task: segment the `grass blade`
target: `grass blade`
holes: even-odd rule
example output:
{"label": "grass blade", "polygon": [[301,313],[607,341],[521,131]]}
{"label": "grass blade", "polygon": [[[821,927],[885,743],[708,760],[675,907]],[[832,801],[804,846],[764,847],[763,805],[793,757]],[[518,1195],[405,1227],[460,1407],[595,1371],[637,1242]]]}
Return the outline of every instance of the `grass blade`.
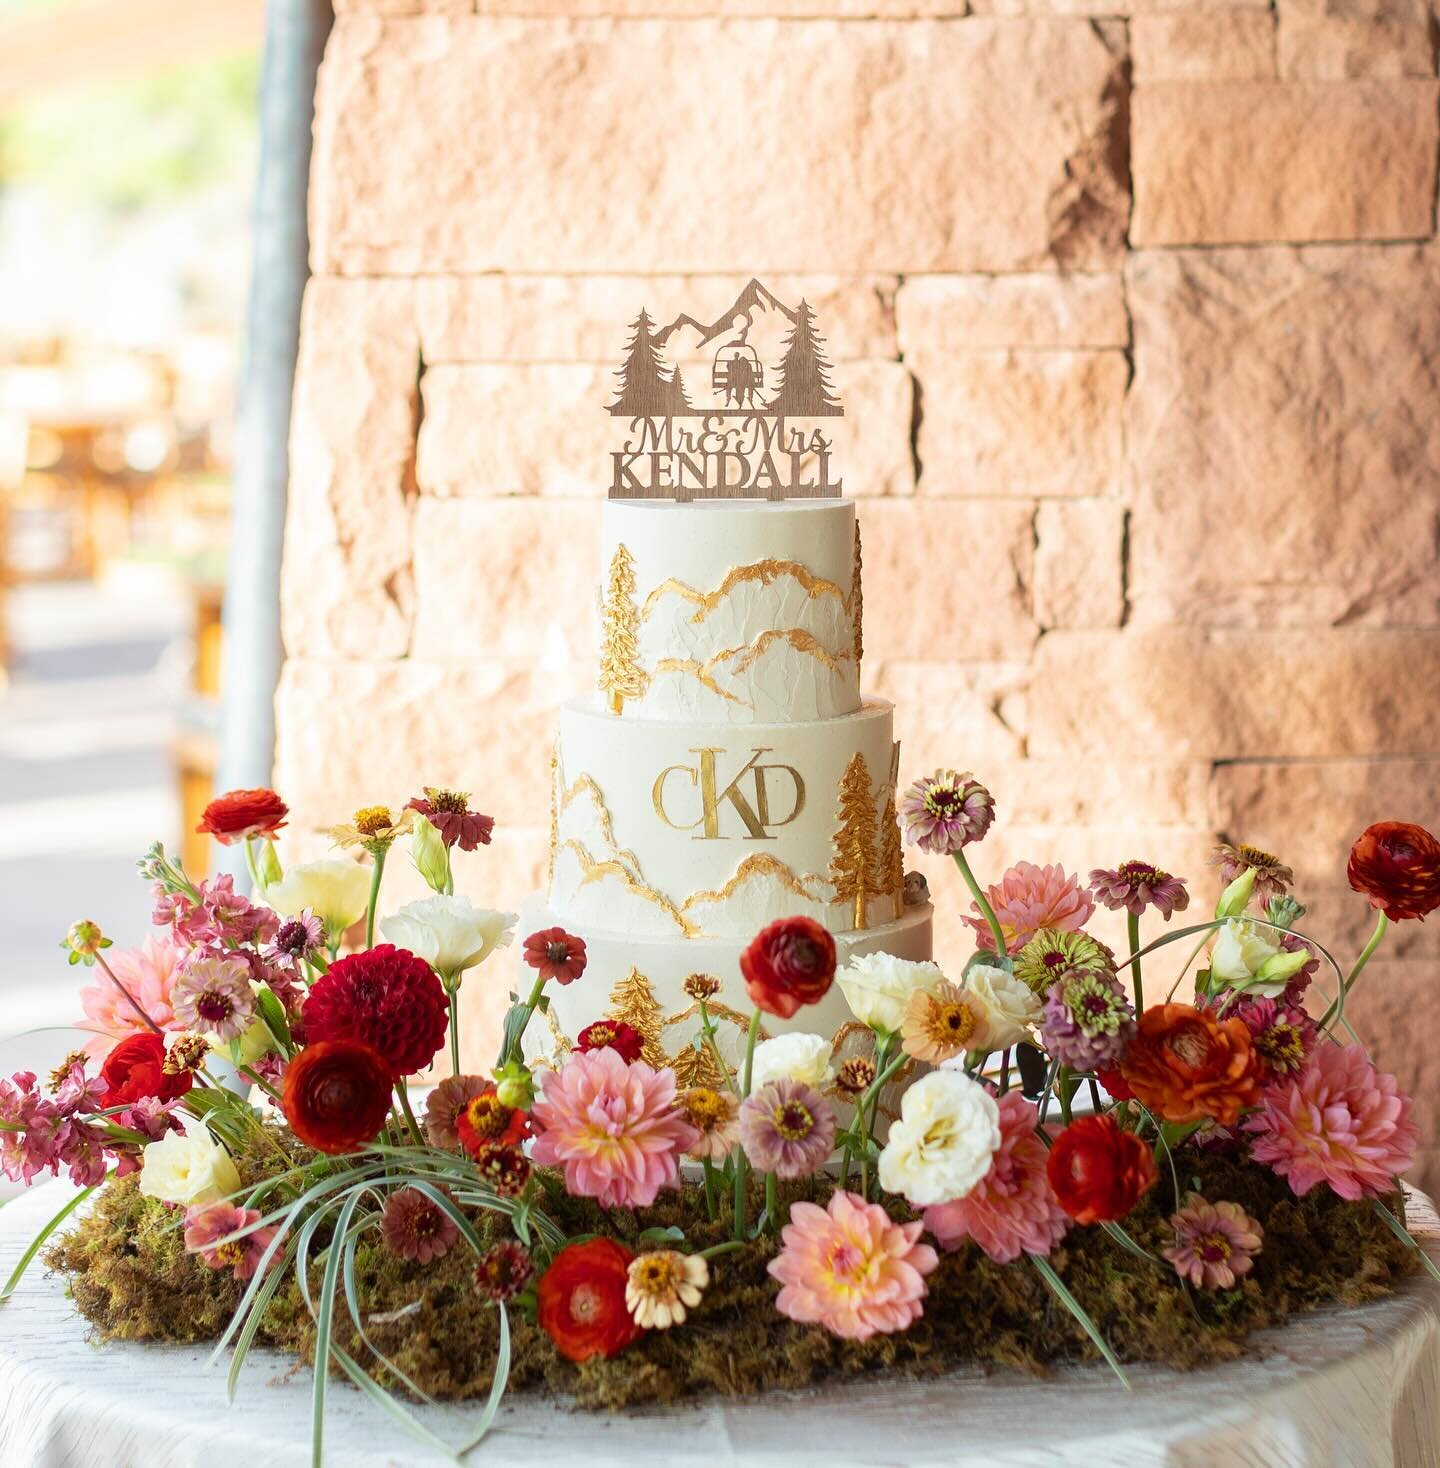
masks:
{"label": "grass blade", "polygon": [[[59,1227],[101,1184],[96,1184],[81,1190],[72,1198],[51,1218],[34,1238],[23,1254],[0,1292],[0,1305],[8,1302],[28,1268],[46,1242]],[[108,1181],[113,1174],[107,1174],[103,1182]]]}
{"label": "grass blade", "polygon": [[1131,1385],[1118,1359],[1090,1316],[1046,1259],[1038,1255],[1028,1255],[1030,1259],[1051,1290],[1082,1327],[1126,1390],[1131,1390]]}
{"label": "grass blade", "polygon": [[1399,1219],[1378,1199],[1372,1199],[1374,1208],[1400,1240],[1416,1251],[1423,1265],[1432,1278],[1440,1282],[1440,1269]]}
{"label": "grass blade", "polygon": [[497,1358],[490,1394],[476,1433],[458,1452],[457,1457],[462,1459],[486,1437],[492,1426],[507,1385],[511,1361],[511,1340],[507,1314],[503,1304],[496,1304],[499,1315],[499,1336]]}

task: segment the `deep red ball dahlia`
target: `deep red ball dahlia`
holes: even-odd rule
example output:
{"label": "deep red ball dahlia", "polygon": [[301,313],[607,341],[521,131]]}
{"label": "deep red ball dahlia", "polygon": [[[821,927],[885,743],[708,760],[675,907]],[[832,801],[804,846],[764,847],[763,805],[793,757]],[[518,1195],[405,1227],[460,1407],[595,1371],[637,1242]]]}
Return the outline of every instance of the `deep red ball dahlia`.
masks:
{"label": "deep red ball dahlia", "polygon": [[171,1075],[163,1069],[166,1052],[162,1038],[150,1031],[134,1034],[119,1042],[106,1058],[100,1074],[107,1087],[103,1105],[109,1107],[132,1104],[150,1096],[168,1102],[188,1092],[193,1084],[193,1075],[187,1069]]}
{"label": "deep red ball dahlia", "polygon": [[357,1150],[372,1141],[384,1126],[391,1107],[392,1078],[387,1060],[372,1046],[359,1039],[335,1039],[309,1045],[289,1062],[284,1078],[282,1102],[285,1116],[295,1136],[307,1145],[331,1155]]}
{"label": "deep red ball dahlia", "polygon": [[396,1077],[413,1074],[425,1068],[444,1043],[448,1020],[448,1003],[442,982],[428,963],[409,951],[387,944],[338,960],[312,987],[301,1012],[307,1043],[348,1038],[366,1041],[384,1056]]}
{"label": "deep red ball dahlia", "polygon": [[256,836],[271,837],[287,822],[288,806],[274,791],[266,788],[256,788],[230,791],[215,798],[205,808],[196,832],[213,836],[223,844],[230,845]]}
{"label": "deep red ball dahlia", "polygon": [[1381,910],[1390,921],[1420,919],[1440,906],[1440,840],[1421,826],[1400,822],[1383,822],[1370,825],[1355,842],[1349,858],[1347,875],[1352,888],[1367,895],[1372,907]]}
{"label": "deep red ball dahlia", "polygon": [[784,1019],[791,1018],[802,1006],[819,1002],[829,990],[837,967],[837,951],[834,937],[818,922],[806,916],[794,916],[776,920],[763,929],[740,956],[740,967],[750,999],[761,1010]]}

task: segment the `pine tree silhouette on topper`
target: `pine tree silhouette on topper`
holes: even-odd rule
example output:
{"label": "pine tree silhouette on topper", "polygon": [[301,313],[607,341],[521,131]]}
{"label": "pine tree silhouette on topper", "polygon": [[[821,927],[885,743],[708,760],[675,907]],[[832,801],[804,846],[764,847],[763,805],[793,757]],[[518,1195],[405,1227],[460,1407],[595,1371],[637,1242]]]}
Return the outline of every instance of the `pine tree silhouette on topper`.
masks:
{"label": "pine tree silhouette on topper", "polygon": [[796,313],[795,325],[785,344],[785,353],[780,366],[781,381],[774,396],[766,406],[766,411],[779,416],[808,417],[843,416],[843,409],[827,376],[832,367],[824,355],[824,344],[815,326],[815,317],[803,298]]}
{"label": "pine tree silhouette on topper", "polygon": [[848,763],[840,782],[839,825],[833,840],[833,852],[829,874],[834,887],[836,901],[853,903],[854,925],[858,931],[868,928],[868,904],[872,898],[883,895],[886,887],[876,854],[877,814],[868,767],[863,755],[857,752]]}
{"label": "pine tree silhouette on topper", "polygon": [[672,415],[690,414],[695,411],[690,402],[678,363],[666,385],[667,393],[667,411]]}
{"label": "pine tree silhouette on topper", "polygon": [[617,399],[609,407],[610,415],[629,417],[662,417],[671,412],[675,385],[663,370],[655,339],[654,324],[643,308],[632,325],[633,334],[624,363],[617,373],[620,380]]}

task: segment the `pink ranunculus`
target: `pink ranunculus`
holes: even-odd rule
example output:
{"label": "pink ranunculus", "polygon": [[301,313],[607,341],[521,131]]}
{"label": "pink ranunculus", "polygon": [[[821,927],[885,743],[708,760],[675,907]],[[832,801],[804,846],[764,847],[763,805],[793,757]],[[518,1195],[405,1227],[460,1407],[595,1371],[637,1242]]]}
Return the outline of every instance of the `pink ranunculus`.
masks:
{"label": "pink ranunculus", "polygon": [[[161,1030],[174,1031],[184,1028],[175,1020],[171,1004],[171,993],[185,949],[170,939],[149,937],[140,947],[126,950],[115,948],[106,951],[106,962],[139,1006]],[[79,991],[85,1018],[78,1027],[93,1032],[94,1036],[84,1048],[94,1060],[102,1060],[118,1041],[136,1033],[148,1032],[150,1027],[113,982],[97,966],[92,982]]]}
{"label": "pink ranunculus", "polygon": [[1393,1188],[1395,1178],[1413,1163],[1419,1130],[1411,1118],[1412,1100],[1401,1091],[1394,1076],[1377,1071],[1358,1044],[1339,1046],[1321,1043],[1297,1075],[1269,1086],[1263,1093],[1260,1108],[1243,1123],[1243,1130],[1250,1135],[1252,1156],[1288,1180],[1294,1194],[1302,1196],[1322,1182],[1347,1201],[1384,1194]]}
{"label": "pink ranunculus", "polygon": [[558,1071],[544,1075],[541,1094],[529,1115],[538,1134],[532,1153],[537,1164],[564,1167],[566,1188],[572,1195],[596,1198],[602,1206],[649,1206],[662,1188],[677,1184],[680,1159],[700,1138],[677,1105],[675,1072],[668,1067],[658,1071],[642,1060],[628,1064],[615,1049],[605,1047],[576,1054]]}
{"label": "pink ranunculus", "polygon": [[766,1268],[782,1284],[775,1307],[793,1321],[819,1324],[836,1336],[864,1341],[876,1334],[903,1331],[923,1314],[922,1301],[927,1293],[925,1278],[939,1263],[935,1249],[919,1241],[924,1225],[920,1222],[898,1224],[881,1207],[845,1190],[836,1190],[826,1208],[804,1201],[794,1203],[782,1235],[782,1249]]}
{"label": "pink ranunculus", "polygon": [[1036,1106],[1013,1090],[998,1099],[1002,1143],[993,1156],[989,1172],[964,1198],[931,1206],[924,1211],[924,1223],[945,1250],[953,1250],[970,1237],[997,1263],[1008,1264],[1024,1253],[1046,1257],[1066,1233],[1071,1220],[1058,1203],[1047,1176],[1047,1149],[1036,1133]]}
{"label": "pink ranunculus", "polygon": [[[1077,877],[1068,875],[1059,864],[1040,867],[1022,860],[1005,872],[999,884],[989,887],[986,894],[1005,935],[1009,954],[1014,954],[1041,929],[1075,932],[1081,929],[1094,911],[1094,900],[1089,891],[1081,886]],[[977,915],[966,915],[964,920],[973,928],[981,948],[994,949],[994,939],[986,919],[978,914],[978,905],[972,904]]]}

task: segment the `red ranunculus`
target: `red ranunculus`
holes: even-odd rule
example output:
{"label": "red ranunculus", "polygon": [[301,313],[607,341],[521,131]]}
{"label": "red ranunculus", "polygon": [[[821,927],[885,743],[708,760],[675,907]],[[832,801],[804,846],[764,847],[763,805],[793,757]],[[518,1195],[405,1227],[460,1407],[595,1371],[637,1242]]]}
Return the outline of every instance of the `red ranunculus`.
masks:
{"label": "red ranunculus", "polygon": [[187,1069],[173,1075],[165,1073],[163,1066],[166,1053],[163,1038],[149,1030],[131,1035],[119,1042],[106,1059],[101,1070],[101,1077],[108,1087],[102,1105],[109,1107],[133,1104],[145,1098],[154,1097],[165,1103],[190,1091],[194,1076]]}
{"label": "red ranunculus", "polygon": [[610,1019],[601,1019],[579,1031],[574,1049],[576,1053],[584,1053],[609,1047],[616,1050],[629,1065],[641,1058],[645,1043],[643,1035],[628,1023]]}
{"label": "red ranunculus", "polygon": [[554,1256],[537,1289],[539,1323],[550,1337],[558,1352],[571,1362],[582,1362],[596,1356],[608,1358],[618,1355],[643,1334],[631,1315],[625,1301],[628,1267],[635,1255],[611,1238],[599,1237],[565,1246]]}
{"label": "red ranunculus", "polygon": [[214,799],[205,808],[197,832],[214,836],[221,844],[230,845],[256,836],[271,837],[285,824],[289,808],[273,790],[263,788],[230,791]]}
{"label": "red ranunculus", "polygon": [[312,987],[301,1011],[307,1042],[345,1038],[361,1038],[385,1055],[395,1077],[414,1074],[427,1066],[444,1043],[448,1021],[448,1003],[443,984],[429,964],[410,951],[385,944],[338,960]]}
{"label": "red ranunculus", "polygon": [[1156,1181],[1159,1174],[1150,1147],[1134,1133],[1122,1129],[1109,1114],[1082,1117],[1064,1129],[1056,1139],[1047,1158],[1047,1178],[1063,1209],[1081,1225],[1123,1219]]}
{"label": "red ranunculus", "polygon": [[538,972],[541,978],[565,986],[582,976],[587,963],[586,944],[582,939],[559,927],[534,932],[524,940],[523,960]]}
{"label": "red ranunculus", "polygon": [[1421,826],[1400,822],[1383,822],[1370,825],[1353,844],[1347,872],[1351,888],[1368,896],[1371,906],[1382,911],[1389,920],[1420,919],[1440,906],[1440,840]]}
{"label": "red ranunculus", "polygon": [[307,1046],[288,1063],[283,1084],[283,1109],[293,1133],[305,1144],[329,1155],[358,1150],[373,1141],[384,1125],[391,1106],[392,1071],[384,1055],[363,1040],[348,1038],[322,1041]]}
{"label": "red ranunculus", "polygon": [[830,989],[837,966],[837,951],[834,937],[818,922],[807,916],[794,916],[776,920],[763,929],[740,956],[740,967],[750,999],[761,1010],[787,1020],[803,1006],[819,1002]]}

